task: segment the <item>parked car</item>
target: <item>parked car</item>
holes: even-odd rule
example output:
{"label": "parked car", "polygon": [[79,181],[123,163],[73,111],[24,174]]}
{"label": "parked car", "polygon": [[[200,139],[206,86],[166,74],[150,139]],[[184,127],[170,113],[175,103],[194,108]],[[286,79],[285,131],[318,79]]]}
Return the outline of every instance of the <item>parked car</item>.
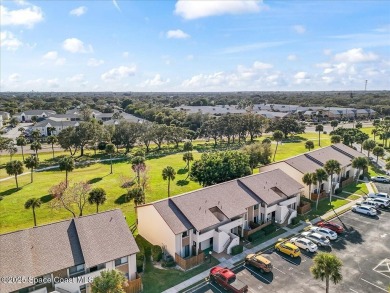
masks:
{"label": "parked car", "polygon": [[272,271],[272,265],[270,260],[266,258],[261,254],[260,253],[258,254],[250,254],[246,256],[245,260],[245,264],[247,265],[251,265],[259,269],[261,273],[267,272],[267,273]]}
{"label": "parked car", "polygon": [[356,205],[361,206],[362,204],[365,205],[371,206],[373,208],[377,209],[379,207],[378,203],[374,202],[371,197],[366,199],[361,201],[356,202]]}
{"label": "parked car", "polygon": [[290,242],[282,239],[281,241],[277,242],[276,246],[275,244],[275,249],[278,251],[288,255],[291,257],[299,257],[300,255],[300,251],[298,247]]}
{"label": "parked car", "polygon": [[324,221],[322,221],[315,224],[319,227],[323,227],[331,230],[339,234],[343,233],[344,232],[344,228],[340,225],[336,223],[332,222]]}
{"label": "parked car", "polygon": [[381,192],[379,193],[369,193],[368,196],[370,198],[382,198],[390,200],[390,195],[389,197],[388,193]]}
{"label": "parked car", "polygon": [[378,197],[374,198],[369,198],[368,200],[371,202],[375,203],[381,208],[386,208],[390,206],[390,199],[389,199]]}
{"label": "parked car", "polygon": [[382,176],[374,176],[376,177],[372,177],[371,180],[375,182],[388,183],[390,183],[390,179],[388,177]]}
{"label": "parked car", "polygon": [[318,246],[310,240],[305,238],[299,237],[295,237],[290,239],[290,242],[295,245],[301,249],[303,249],[309,252],[315,252],[318,250]]}
{"label": "parked car", "polygon": [[375,209],[370,206],[362,204],[363,205],[355,205],[351,208],[353,212],[355,212],[371,216],[376,216],[377,214],[377,213],[376,209]]}
{"label": "parked car", "polygon": [[331,230],[326,228],[313,226],[313,227],[310,228],[310,231],[315,232],[321,235],[326,237],[327,239],[332,240],[336,240],[337,238],[337,233]]}
{"label": "parked car", "polygon": [[318,246],[330,246],[330,240],[318,233],[309,231],[307,232],[303,232],[301,235],[307,239],[311,240],[312,241]]}
{"label": "parked car", "polygon": [[243,293],[248,292],[248,286],[246,285],[240,280],[236,277],[236,274],[229,269],[218,266],[214,267],[210,271],[209,277],[210,281],[215,282],[221,286],[224,289],[229,292],[238,293]]}

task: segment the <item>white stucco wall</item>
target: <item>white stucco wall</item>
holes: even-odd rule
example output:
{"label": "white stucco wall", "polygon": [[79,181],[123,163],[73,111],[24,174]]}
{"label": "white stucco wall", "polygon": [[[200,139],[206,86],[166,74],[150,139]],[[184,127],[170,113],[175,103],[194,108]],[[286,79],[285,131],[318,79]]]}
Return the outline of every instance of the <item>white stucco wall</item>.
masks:
{"label": "white stucco wall", "polygon": [[176,236],[169,227],[161,216],[154,207],[153,205],[148,205],[137,208],[138,229],[139,234],[147,240],[154,245],[166,246],[167,251],[174,257],[176,253],[180,254],[181,247],[176,245]]}
{"label": "white stucco wall", "polygon": [[243,218],[240,218],[236,220],[223,225],[219,227],[218,228],[219,231],[231,232],[229,231],[234,228],[242,225],[243,223]]}
{"label": "white stucco wall", "polygon": [[218,253],[222,252],[224,249],[223,245],[224,246],[228,239],[230,239],[230,237],[226,232],[222,231],[214,231],[213,242],[213,250]]}

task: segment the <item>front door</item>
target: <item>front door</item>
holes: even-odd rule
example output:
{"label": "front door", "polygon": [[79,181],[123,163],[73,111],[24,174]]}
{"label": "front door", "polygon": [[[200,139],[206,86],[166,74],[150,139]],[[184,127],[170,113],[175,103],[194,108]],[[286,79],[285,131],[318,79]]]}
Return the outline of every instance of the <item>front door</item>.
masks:
{"label": "front door", "polygon": [[186,245],[184,248],[184,257],[188,257],[190,254],[190,249],[189,245]]}

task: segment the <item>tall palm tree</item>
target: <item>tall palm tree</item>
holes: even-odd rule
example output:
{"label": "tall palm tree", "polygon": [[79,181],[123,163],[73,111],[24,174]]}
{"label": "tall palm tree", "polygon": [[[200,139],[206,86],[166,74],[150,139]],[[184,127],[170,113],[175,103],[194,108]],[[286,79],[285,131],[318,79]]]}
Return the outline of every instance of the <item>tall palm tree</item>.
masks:
{"label": "tall palm tree", "polygon": [[96,204],[96,213],[98,213],[99,205],[103,205],[106,200],[106,193],[104,189],[102,188],[95,188],[91,190],[89,194],[88,201],[91,204]]}
{"label": "tall palm tree", "polygon": [[63,158],[59,161],[59,169],[66,172],[66,175],[65,186],[68,187],[68,172],[72,172],[73,171],[75,167],[75,163],[73,158],[68,156]]}
{"label": "tall palm tree", "polygon": [[362,148],[368,152],[368,157],[370,157],[370,152],[375,148],[376,144],[376,142],[375,141],[371,139],[366,139],[368,140],[363,141],[362,146]]}
{"label": "tall palm tree", "polygon": [[42,148],[42,147],[41,143],[37,140],[37,141],[32,142],[30,146],[30,149],[34,151],[35,151],[35,154],[38,158],[38,150],[41,150]]}
{"label": "tall palm tree", "polygon": [[310,151],[312,149],[314,149],[314,145],[313,141],[308,140],[308,141],[305,142],[305,148],[309,150]]}
{"label": "tall palm tree", "polygon": [[41,201],[40,199],[32,198],[28,200],[27,200],[24,205],[25,209],[33,208],[32,209],[33,212],[34,226],[38,225],[36,223],[36,219],[35,208],[39,208],[41,205]]}
{"label": "tall palm tree", "polygon": [[325,127],[321,124],[320,124],[316,126],[315,131],[318,132],[318,145],[321,146],[320,137],[321,132],[323,132],[324,128]]}
{"label": "tall palm tree", "polygon": [[112,154],[116,153],[115,152],[115,148],[114,144],[110,143],[106,145],[105,150],[106,153],[109,154],[110,158],[110,174],[114,173],[113,172],[112,159]]}
{"label": "tall palm tree", "polygon": [[137,211],[136,207],[141,204],[145,202],[145,195],[144,191],[140,186],[136,186],[128,191],[127,197],[128,201],[133,200],[135,207],[135,212],[137,212]]}
{"label": "tall palm tree", "polygon": [[343,138],[339,135],[332,135],[330,139],[331,139],[331,143],[334,144],[340,143],[342,139]]}
{"label": "tall palm tree", "polygon": [[358,169],[358,174],[356,176],[356,182],[357,182],[359,178],[360,172],[362,170],[364,171],[368,166],[369,163],[368,162],[367,158],[363,157],[357,157],[352,160],[352,167],[356,169]]}
{"label": "tall palm tree", "polygon": [[318,208],[319,198],[320,196],[321,186],[324,181],[328,180],[328,176],[329,177],[325,170],[322,168],[320,168],[316,170],[315,175],[316,173],[316,178],[318,185],[318,191],[316,203],[316,211]]}
{"label": "tall palm tree", "polygon": [[23,147],[27,145],[27,141],[25,137],[21,136],[19,136],[16,140],[16,145],[21,147],[22,156],[23,162],[24,160],[24,149]]}
{"label": "tall palm tree", "polygon": [[33,172],[38,166],[38,158],[34,155],[29,156],[31,157],[26,158],[26,160],[24,162],[26,167],[31,170],[31,183],[33,183]]}
{"label": "tall palm tree", "polygon": [[273,140],[275,140],[277,144],[276,145],[275,151],[274,154],[273,161],[275,161],[275,158],[279,142],[284,138],[284,135],[282,131],[278,130],[277,130],[273,132]]}
{"label": "tall palm tree", "polygon": [[385,154],[385,150],[384,148],[379,146],[375,146],[373,150],[372,151],[373,155],[377,156],[376,157],[376,163],[378,163],[378,161],[379,157],[383,157]]}
{"label": "tall palm tree", "polygon": [[183,161],[186,162],[186,167],[185,167],[188,171],[189,173],[189,167],[190,161],[193,161],[194,160],[193,155],[191,152],[186,152],[188,153],[184,153],[183,156]]}
{"label": "tall palm tree", "polygon": [[330,124],[333,128],[334,131],[334,128],[338,126],[339,122],[336,120],[332,120],[330,123]]}
{"label": "tall palm tree", "polygon": [[309,198],[311,201],[311,188],[313,183],[314,185],[317,181],[315,173],[305,173],[303,177],[302,178],[302,182],[308,186],[309,190]]}
{"label": "tall palm tree", "polygon": [[17,149],[18,150],[13,141],[11,141],[7,146],[7,151],[9,152],[10,156],[10,161],[12,161],[13,155],[17,153]]}
{"label": "tall palm tree", "polygon": [[170,197],[170,181],[175,179],[176,172],[175,171],[172,166],[167,166],[167,167],[163,169],[162,174],[163,180],[168,180],[168,197]]}
{"label": "tall palm tree", "polygon": [[23,173],[24,170],[22,161],[15,160],[14,161],[8,162],[5,167],[8,175],[13,175],[15,176],[16,186],[17,190],[19,188],[17,176]]}
{"label": "tall palm tree", "polygon": [[56,136],[52,135],[51,135],[47,138],[47,142],[51,144],[52,150],[52,156],[54,160],[54,144],[58,142],[58,140]]}
{"label": "tall palm tree", "polygon": [[145,162],[145,158],[142,156],[135,156],[131,161],[133,171],[136,172],[137,180],[138,185],[140,185],[140,172],[144,170],[145,170],[146,166]]}
{"label": "tall palm tree", "polygon": [[376,141],[376,137],[379,133],[379,130],[377,128],[373,128],[375,129],[372,129],[371,134],[373,134],[374,137],[373,140]]}
{"label": "tall palm tree", "polygon": [[18,131],[21,132],[21,135],[24,133],[25,129],[24,127],[20,127],[19,126]]}
{"label": "tall palm tree", "polygon": [[314,264],[310,269],[312,274],[315,279],[321,279],[322,282],[325,278],[326,286],[326,293],[330,292],[329,291],[329,281],[332,280],[334,284],[338,283],[342,280],[342,276],[341,269],[343,265],[341,260],[335,255],[330,253],[320,252],[313,258]]}
{"label": "tall palm tree", "polygon": [[333,159],[329,160],[325,163],[324,168],[328,175],[331,176],[330,191],[330,201],[331,203],[333,192],[333,175],[336,174],[340,173],[341,169],[341,164],[336,160]]}

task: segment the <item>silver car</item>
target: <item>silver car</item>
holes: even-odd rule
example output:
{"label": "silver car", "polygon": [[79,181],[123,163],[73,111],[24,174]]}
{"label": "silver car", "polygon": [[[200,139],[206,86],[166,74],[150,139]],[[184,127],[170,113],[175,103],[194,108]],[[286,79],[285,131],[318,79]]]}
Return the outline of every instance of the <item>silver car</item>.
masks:
{"label": "silver car", "polygon": [[303,232],[301,235],[306,238],[312,241],[313,242],[318,246],[330,246],[330,240],[318,233],[314,232]]}

